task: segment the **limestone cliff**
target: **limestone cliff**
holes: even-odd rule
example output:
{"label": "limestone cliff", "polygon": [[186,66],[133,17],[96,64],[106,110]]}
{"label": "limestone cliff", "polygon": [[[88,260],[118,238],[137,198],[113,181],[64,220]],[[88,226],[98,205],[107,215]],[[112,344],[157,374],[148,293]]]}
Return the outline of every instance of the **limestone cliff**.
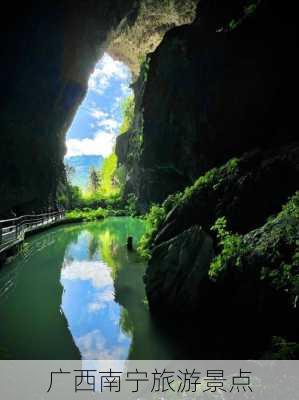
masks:
{"label": "limestone cliff", "polygon": [[260,357],[265,350],[271,348],[272,337],[281,336],[291,342],[298,341],[298,329],[293,325],[298,316],[297,300],[299,293],[299,249],[298,245],[299,231],[299,188],[298,184],[299,168],[299,148],[297,143],[277,150],[265,152],[257,151],[245,155],[239,159],[233,159],[223,166],[212,170],[199,178],[194,185],[164,204],[160,213],[161,220],[152,236],[150,261],[145,277],[147,295],[152,313],[172,326],[176,324],[177,319],[184,320],[190,341],[190,329],[198,342],[197,357],[242,357]]}
{"label": "limestone cliff", "polygon": [[2,37],[1,90],[1,136],[0,157],[1,161],[0,180],[0,213],[7,216],[12,208],[17,214],[31,209],[39,210],[55,204],[57,184],[63,172],[63,158],[65,151],[65,134],[86,91],[88,78],[107,43],[110,32],[116,29],[131,11],[134,4],[134,0],[122,1],[78,1],[74,2],[66,1],[33,1],[16,6],[12,4],[2,13],[1,22]]}
{"label": "limestone cliff", "polygon": [[86,94],[88,77],[105,49],[113,55],[127,63],[137,75],[140,62],[138,58],[158,45],[166,31],[175,26],[193,21],[197,0],[182,1],[178,0],[165,1],[131,0],[123,1],[117,0],[55,1],[42,1],[32,0],[23,5],[8,5],[1,16],[2,46],[1,74],[2,80],[0,100],[1,104],[0,175],[0,214],[7,216],[13,211],[18,214],[30,210],[40,210],[55,206],[57,187],[63,176],[63,158],[65,151],[65,134],[72,121],[78,107]]}
{"label": "limestone cliff", "polygon": [[134,20],[129,24],[123,24],[116,31],[111,34],[112,38],[108,50],[111,55],[127,64],[130,68],[135,77],[138,77],[140,70],[140,61],[145,55],[154,51],[160,43],[165,33],[174,27],[190,23],[194,20],[196,13],[197,0],[141,0],[138,8],[134,9]]}
{"label": "limestone cliff", "polygon": [[[132,161],[129,166],[128,187],[136,193],[141,211],[145,211],[150,203],[163,201],[168,195],[193,183],[198,176],[212,167],[223,163],[233,157],[255,148],[269,148],[289,142],[298,136],[293,128],[296,114],[292,100],[293,82],[296,75],[296,68],[293,62],[287,62],[296,45],[296,32],[295,21],[284,8],[274,2],[263,0],[256,7],[248,6],[248,2],[234,1],[227,2],[231,7],[216,7],[214,2],[200,2],[198,16],[193,24],[175,28],[166,33],[161,44],[150,56],[144,91],[138,112],[142,114],[144,123],[139,129],[142,139],[142,144],[136,163],[136,168],[132,168]],[[140,170],[144,171],[140,180]]]}

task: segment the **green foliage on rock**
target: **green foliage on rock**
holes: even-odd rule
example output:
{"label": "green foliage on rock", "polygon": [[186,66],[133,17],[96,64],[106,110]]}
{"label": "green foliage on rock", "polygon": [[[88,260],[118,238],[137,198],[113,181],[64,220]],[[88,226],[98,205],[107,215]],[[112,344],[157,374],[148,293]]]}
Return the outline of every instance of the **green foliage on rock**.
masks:
{"label": "green foliage on rock", "polygon": [[133,123],[134,115],[135,104],[134,95],[132,94],[125,98],[121,105],[122,116],[123,120],[122,124],[120,128],[120,134],[124,134],[125,133],[131,128]]}
{"label": "green foliage on rock", "polygon": [[299,294],[299,192],[297,192],[288,202],[277,216],[269,221],[259,232],[261,236],[256,246],[256,251],[260,254],[265,256],[272,253],[273,256],[271,265],[268,264],[262,268],[261,275],[262,279],[270,280],[276,288],[280,289],[291,290],[295,293]]}
{"label": "green foliage on rock", "polygon": [[146,232],[142,237],[139,244],[138,251],[143,258],[150,259],[150,246],[161,224],[164,220],[166,215],[165,212],[165,207],[156,205],[152,205],[149,212],[146,215],[144,219],[146,223]]}
{"label": "green foliage on rock", "polygon": [[210,170],[203,175],[198,178],[192,186],[186,188],[183,193],[180,199],[180,203],[187,202],[194,195],[199,192],[205,190],[210,190],[215,191],[225,180],[233,178],[234,174],[238,174],[238,168],[239,158],[234,158],[230,160],[224,165],[218,168],[214,168]]}
{"label": "green foliage on rock", "polygon": [[128,196],[126,206],[125,205],[126,214],[133,217],[137,215],[138,214],[137,205],[137,198],[135,194],[131,193]]}
{"label": "green foliage on rock", "polygon": [[150,67],[150,57],[148,54],[147,56],[143,56],[140,60],[140,76],[142,80],[144,86],[147,81]]}
{"label": "green foliage on rock", "polygon": [[117,169],[117,157],[115,153],[112,153],[111,155],[104,160],[100,173],[100,182],[99,189],[100,195],[101,195],[105,198],[109,197],[118,193],[119,189],[116,184],[114,178],[115,173]]}
{"label": "green foliage on rock", "polygon": [[165,219],[168,213],[181,201],[183,194],[179,192],[171,195],[165,200],[161,206],[154,204],[151,207],[148,213],[143,217],[146,222],[146,233],[142,236],[138,250],[139,252],[144,258],[149,259],[150,257],[150,248],[156,235]]}
{"label": "green foliage on rock", "polygon": [[238,165],[239,161],[237,158],[233,158],[223,166],[218,168],[214,168],[198,178],[192,186],[187,187],[184,191],[175,193],[171,195],[165,200],[161,206],[155,205],[151,207],[145,218],[149,227],[149,228],[142,239],[140,249],[142,254],[149,255],[149,249],[154,239],[166,217],[172,209],[183,206],[186,203],[194,196],[201,192],[215,191],[221,183],[233,177],[238,171]]}
{"label": "green foliage on rock", "polygon": [[240,258],[243,250],[241,236],[237,234],[234,234],[227,229],[227,221],[225,217],[220,217],[222,218],[217,219],[215,223],[211,228],[211,230],[217,232],[217,238],[222,249],[221,253],[216,257],[215,257],[210,266],[209,274],[211,278],[217,277],[220,271],[225,268],[226,263],[232,256],[236,254],[238,255],[235,262],[236,267],[240,265]]}
{"label": "green foliage on rock", "polygon": [[218,219],[212,229],[216,231],[222,249],[211,264],[209,273],[212,278],[217,279],[224,273],[230,271],[236,267],[241,270],[253,268],[258,269],[260,275],[260,279],[269,282],[275,289],[287,291],[293,296],[298,295],[299,291],[299,192],[297,192],[286,204],[278,215],[272,218],[263,226],[244,235],[233,234],[227,230],[225,217]]}

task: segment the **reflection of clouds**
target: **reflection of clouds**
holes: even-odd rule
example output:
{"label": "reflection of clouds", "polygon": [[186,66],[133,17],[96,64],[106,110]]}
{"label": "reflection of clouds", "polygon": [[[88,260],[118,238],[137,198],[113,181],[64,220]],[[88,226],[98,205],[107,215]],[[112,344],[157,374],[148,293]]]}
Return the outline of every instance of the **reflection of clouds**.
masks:
{"label": "reflection of clouds", "polygon": [[[86,370],[107,371],[111,370],[116,372],[117,371],[124,372],[129,369],[128,368],[129,363],[126,359],[120,360],[89,360],[85,359],[87,360],[82,360],[82,369]],[[100,386],[99,384],[98,391],[100,390]]]}
{"label": "reflection of clouds", "polygon": [[97,292],[93,301],[93,302],[88,304],[88,312],[92,313],[103,309],[107,307],[110,302],[114,301],[114,293],[112,287],[108,287],[103,290],[104,291],[98,292]]}
{"label": "reflection of clouds", "polygon": [[125,343],[123,346],[119,344],[118,345],[110,346],[110,349],[105,339],[99,330],[94,330],[81,337],[77,337],[75,340],[77,345],[80,349],[81,354],[83,359],[90,360],[121,360],[127,358],[128,347]]}
{"label": "reflection of clouds", "polygon": [[93,287],[98,288],[102,288],[113,285],[113,280],[109,271],[104,263],[100,261],[74,261],[70,263],[65,263],[62,269],[61,276],[62,279],[73,280],[78,280],[91,281]]}

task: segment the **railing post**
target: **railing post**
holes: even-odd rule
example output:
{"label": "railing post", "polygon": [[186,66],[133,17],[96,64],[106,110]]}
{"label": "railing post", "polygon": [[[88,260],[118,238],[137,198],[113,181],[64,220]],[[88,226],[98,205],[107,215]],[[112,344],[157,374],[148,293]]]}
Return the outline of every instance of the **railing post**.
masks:
{"label": "railing post", "polygon": [[23,222],[24,218],[22,215],[20,222],[20,229],[22,237],[24,237],[25,233],[25,229],[24,224]]}
{"label": "railing post", "polygon": [[0,221],[0,246],[2,243],[2,224]]}

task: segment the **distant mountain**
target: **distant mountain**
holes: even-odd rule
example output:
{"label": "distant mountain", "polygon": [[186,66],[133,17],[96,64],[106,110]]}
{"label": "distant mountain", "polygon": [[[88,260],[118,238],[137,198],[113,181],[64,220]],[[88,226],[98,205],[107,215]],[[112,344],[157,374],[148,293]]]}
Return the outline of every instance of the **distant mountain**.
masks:
{"label": "distant mountain", "polygon": [[92,155],[84,155],[80,156],[74,156],[65,158],[64,163],[74,168],[75,172],[71,180],[73,185],[79,186],[82,189],[86,188],[88,184],[89,171],[91,167],[98,169],[100,168],[102,164],[104,159],[102,156]]}

